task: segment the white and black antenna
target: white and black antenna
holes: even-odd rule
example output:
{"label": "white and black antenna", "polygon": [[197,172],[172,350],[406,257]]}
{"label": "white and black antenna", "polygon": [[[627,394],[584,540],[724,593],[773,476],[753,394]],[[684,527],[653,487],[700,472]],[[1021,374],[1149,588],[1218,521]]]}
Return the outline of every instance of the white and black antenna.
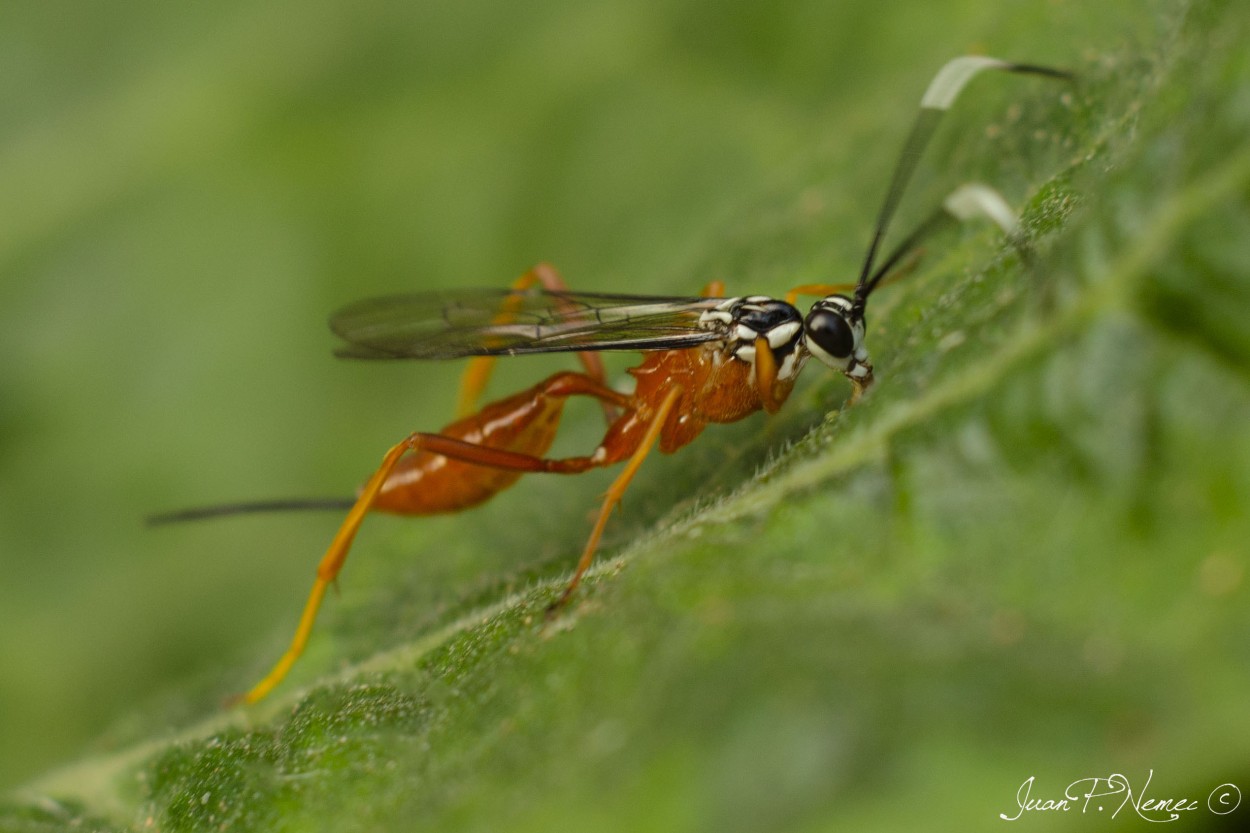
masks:
{"label": "white and black antenna", "polygon": [[862,319],[868,296],[897,263],[923,239],[952,221],[963,220],[979,215],[989,218],[1009,232],[1014,229],[1015,216],[997,193],[985,186],[968,185],[958,189],[887,257],[880,268],[874,270],[877,254],[908,183],[943,115],[974,76],[987,69],[1070,80],[1074,76],[1066,71],[1037,65],[1014,63],[982,56],[964,56],[952,60],[942,67],[930,83],[921,101],[920,112],[905,143],[888,188],[855,289],[852,311],[853,318]]}

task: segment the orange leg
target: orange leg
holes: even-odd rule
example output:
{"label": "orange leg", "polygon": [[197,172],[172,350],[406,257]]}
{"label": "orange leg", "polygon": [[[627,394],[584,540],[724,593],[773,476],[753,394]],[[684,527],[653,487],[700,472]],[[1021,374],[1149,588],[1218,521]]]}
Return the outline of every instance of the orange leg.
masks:
{"label": "orange leg", "polygon": [[[476,411],[476,404],[492,373],[497,356],[479,356],[470,360],[462,377],[458,398],[457,415],[463,417]],[[557,292],[569,290],[557,270],[548,263],[539,263],[524,274],[512,284],[511,289],[518,292],[528,289],[537,284],[549,291]],[[593,352],[580,352],[578,356],[588,376],[601,384],[606,384],[604,367],[598,354]],[[500,324],[509,323],[515,311],[515,305],[505,301],[494,323]],[[605,416],[610,424],[616,417],[616,410],[609,402],[603,402]]]}
{"label": "orange leg", "polygon": [[[786,303],[795,304],[799,295],[825,296],[838,293],[846,293],[854,290],[857,285],[853,283],[843,283],[839,284],[809,284],[797,286],[789,290],[785,296]],[[918,266],[920,258],[923,254],[923,250],[917,249],[908,256],[877,284],[877,288],[896,282],[911,274]]]}
{"label": "orange leg", "polygon": [[775,355],[766,337],[760,336],[755,339],[755,383],[760,395],[761,402],[766,412],[775,413],[779,410],[784,400],[780,401],[775,397],[774,386],[778,371]]}
{"label": "orange leg", "polygon": [[797,286],[789,290],[785,296],[786,302],[792,305],[796,303],[799,295],[825,296],[833,294],[846,292],[854,289],[857,284],[851,283],[841,284],[808,284]]}
{"label": "orange leg", "polygon": [[592,562],[600,539],[611,513],[618,504],[643,461],[654,446],[669,416],[676,405],[683,391],[681,385],[674,385],[668,391],[652,418],[644,435],[623,470],[609,487],[596,521],[571,580],[560,596],[547,610],[548,617],[561,608],[569,599]]}
{"label": "orange leg", "polygon": [[287,650],[267,675],[242,697],[243,702],[251,704],[260,701],[284,678],[303,651],[313,627],[319,609],[327,589],[342,567],[354,538],[373,501],[402,455],[414,447],[411,437],[389,449],[381,465],[365,485],[318,566],[317,575],[294,637]]}
{"label": "orange leg", "polygon": [[[247,703],[256,703],[267,695],[282,681],[305,648],[327,589],[339,574],[361,524],[404,455],[420,450],[482,467],[483,472],[498,469],[526,472],[578,473],[611,464],[628,452],[612,449],[589,456],[551,459],[469,442],[454,436],[418,432],[410,435],[389,449],[378,468],[365,484],[318,566],[316,578],[290,645],[269,673],[240,699]],[[591,396],[614,406],[628,407],[632,404],[629,398],[603,386],[592,378],[575,373],[560,373],[536,388],[546,395],[561,398],[576,395]],[[505,420],[507,415],[497,411],[497,405],[483,408],[483,415],[495,420]],[[642,442],[654,442],[653,433],[658,433],[658,427],[653,425]],[[600,525],[593,536],[596,542],[601,531]],[[587,552],[593,556],[593,546]]]}

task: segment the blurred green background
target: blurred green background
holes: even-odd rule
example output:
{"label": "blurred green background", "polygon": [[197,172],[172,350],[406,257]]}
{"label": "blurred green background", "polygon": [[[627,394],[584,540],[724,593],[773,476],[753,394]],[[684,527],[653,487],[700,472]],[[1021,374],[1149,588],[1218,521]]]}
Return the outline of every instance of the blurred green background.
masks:
{"label": "blurred green background", "polygon": [[[1246,495],[1246,190],[1235,155],[1249,114],[1236,4],[1167,2],[786,2],[270,3],[9,3],[0,37],[0,789],[73,761],[106,761],[44,783],[112,823],[194,828],[380,829],[389,817],[451,829],[575,821],[587,829],[821,829],[838,822],[990,826],[1029,773],[1045,772],[1052,795],[1070,780],[1127,766],[1191,793],[1249,769],[1245,571]],[[498,608],[508,591],[542,590],[571,567],[605,476],[535,479],[481,510],[449,518],[368,523],[306,660],[270,711],[220,717],[219,698],[249,685],[281,651],[336,517],[304,514],[146,531],[145,513],[234,499],[349,493],[394,439],[450,419],[458,366],[335,362],[324,317],[339,304],[373,294],[450,286],[503,286],[535,261],[552,260],[577,289],[687,294],[720,277],[734,290],[779,294],[793,284],[852,276],[921,90],[944,60],[971,51],[1078,69],[1083,84],[1066,93],[1014,77],[977,81],[940,137],[901,222],[963,179],[987,179],[1033,212],[1033,232],[1058,231],[1033,276],[976,230],[929,254],[923,276],[870,312],[884,392],[835,422],[846,389],[815,366],[784,416],[718,430],[674,460],[650,461],[604,544],[606,557],[644,539],[627,570],[600,583],[554,635],[531,623],[544,592]],[[368,690],[335,685],[338,669],[428,634],[443,634],[370,671]],[[528,385],[562,362],[527,358],[502,365],[493,392]],[[658,524],[706,506],[699,540],[647,537]],[[566,453],[594,445],[594,408],[570,409]],[[781,474],[728,504],[714,504],[778,454]],[[327,683],[291,717],[286,699],[314,681]],[[189,726],[189,745],[158,755],[162,737]],[[481,628],[440,630],[473,613]],[[120,766],[116,752],[155,742]],[[201,740],[232,720],[224,741]]]}
{"label": "blurred green background", "polygon": [[[539,259],[552,259],[578,288],[690,293],[708,277],[688,271],[691,241],[838,128],[843,114],[884,89],[902,115],[935,62],[967,45],[957,39],[905,73],[876,74],[890,56],[854,57],[847,44],[884,25],[868,7],[847,15],[807,3],[780,15],[765,5],[728,15],[713,4],[553,3],[247,3],[180,7],[159,3],[10,5],[3,31],[0,234],[3,262],[0,387],[1,582],[0,783],[11,783],[65,756],[167,680],[246,663],[257,635],[286,626],[336,518],[271,519],[153,532],[141,527],[144,514],[190,503],[272,495],[349,494],[387,445],[410,430],[441,425],[450,417],[457,367],[336,364],[324,320],[335,306],[370,294],[460,285],[502,286]],[[529,362],[504,370],[515,387],[541,377]]]}

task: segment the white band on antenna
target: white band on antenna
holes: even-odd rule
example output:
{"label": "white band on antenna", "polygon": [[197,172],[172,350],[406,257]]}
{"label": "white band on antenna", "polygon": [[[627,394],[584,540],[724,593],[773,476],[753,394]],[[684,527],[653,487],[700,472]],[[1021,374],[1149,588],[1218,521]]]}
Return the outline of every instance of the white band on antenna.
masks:
{"label": "white band on antenna", "polygon": [[957,187],[943,202],[944,210],[962,222],[979,216],[989,219],[997,225],[1009,236],[1015,232],[1017,225],[1017,216],[1002,196],[995,190],[983,184],[977,183],[969,183]]}
{"label": "white band on antenna", "polygon": [[950,107],[959,93],[971,78],[984,69],[1006,69],[1012,66],[1009,62],[982,56],[963,56],[951,60],[943,66],[932,80],[921,101],[921,108],[945,110]]}

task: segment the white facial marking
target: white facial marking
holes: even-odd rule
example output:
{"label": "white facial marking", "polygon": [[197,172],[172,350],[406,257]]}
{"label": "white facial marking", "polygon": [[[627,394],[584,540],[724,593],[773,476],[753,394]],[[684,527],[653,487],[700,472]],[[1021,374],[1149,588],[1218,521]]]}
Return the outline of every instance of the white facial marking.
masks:
{"label": "white facial marking", "polygon": [[786,356],[778,370],[778,378],[782,380],[788,380],[797,376],[807,355],[796,349]]}
{"label": "white facial marking", "polygon": [[802,326],[800,322],[796,321],[792,321],[773,328],[767,335],[769,344],[774,350],[779,349],[791,341],[800,330]]}

